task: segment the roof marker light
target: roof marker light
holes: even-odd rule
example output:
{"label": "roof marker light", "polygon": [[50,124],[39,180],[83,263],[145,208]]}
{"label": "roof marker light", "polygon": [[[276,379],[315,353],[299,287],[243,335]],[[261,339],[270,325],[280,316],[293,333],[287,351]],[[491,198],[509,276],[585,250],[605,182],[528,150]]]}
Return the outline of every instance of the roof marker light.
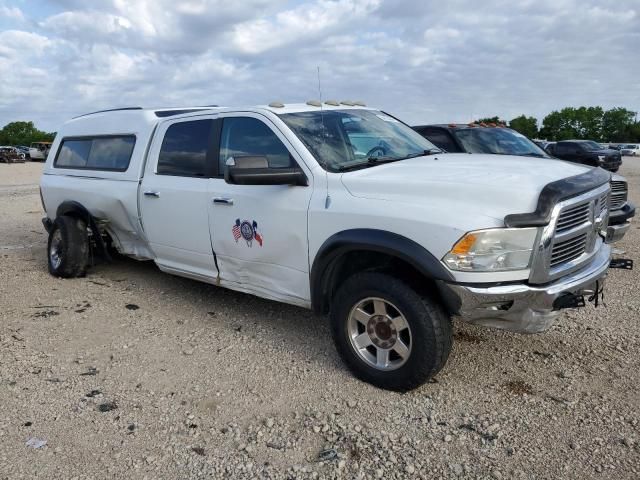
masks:
{"label": "roof marker light", "polygon": [[267,106],[274,108],[284,108],[285,106],[283,103],[279,102],[272,102]]}
{"label": "roof marker light", "polygon": [[354,106],[359,106],[366,107],[366,103],[363,101],[355,101],[353,102]]}
{"label": "roof marker light", "polygon": [[339,102],[343,105],[348,106],[355,106],[355,103],[352,101],[348,101],[348,100],[347,101],[343,101]]}
{"label": "roof marker light", "polygon": [[338,101],[332,100],[328,100],[324,102],[326,105],[335,106],[340,106],[340,103]]}
{"label": "roof marker light", "polygon": [[321,107],[322,105],[323,104],[319,101],[315,100],[310,100],[306,102],[307,105],[317,107]]}

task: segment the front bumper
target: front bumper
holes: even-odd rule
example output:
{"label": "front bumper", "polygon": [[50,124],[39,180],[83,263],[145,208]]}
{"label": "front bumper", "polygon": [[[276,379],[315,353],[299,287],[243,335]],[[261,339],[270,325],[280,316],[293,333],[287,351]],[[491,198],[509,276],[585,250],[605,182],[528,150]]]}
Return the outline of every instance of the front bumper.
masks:
{"label": "front bumper", "polygon": [[627,202],[624,206],[611,212],[609,218],[609,225],[608,227],[605,241],[608,243],[614,243],[622,239],[631,226],[629,221],[635,214],[635,205],[629,202]]}
{"label": "front bumper", "polygon": [[522,333],[537,333],[548,329],[558,315],[557,300],[565,295],[593,295],[602,284],[611,260],[611,247],[604,243],[591,263],[578,271],[545,285],[530,285],[525,283],[488,286],[479,286],[439,283],[440,290],[450,310],[467,322]]}

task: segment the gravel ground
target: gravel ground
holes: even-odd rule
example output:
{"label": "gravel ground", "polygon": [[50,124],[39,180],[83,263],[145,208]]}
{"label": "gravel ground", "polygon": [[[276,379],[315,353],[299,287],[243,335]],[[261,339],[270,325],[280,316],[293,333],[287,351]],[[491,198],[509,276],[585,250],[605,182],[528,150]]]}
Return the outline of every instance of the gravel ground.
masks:
{"label": "gravel ground", "polygon": [[[551,331],[536,336],[523,336],[456,323],[454,348],[448,364],[433,382],[407,394],[382,391],[351,377],[334,351],[326,320],[307,311],[160,273],[153,264],[124,259],[94,267],[85,279],[63,280],[50,277],[46,267],[46,236],[42,227],[37,184],[41,163],[0,165],[0,479],[29,478],[454,478],[640,478],[640,334],[640,296],[637,292],[640,271],[610,271],[604,307],[566,311]],[[630,182],[632,199],[640,205],[640,159],[627,158],[621,172]],[[619,246],[628,258],[640,259],[640,225],[637,221]],[[40,449],[25,445],[31,439],[47,441]]]}

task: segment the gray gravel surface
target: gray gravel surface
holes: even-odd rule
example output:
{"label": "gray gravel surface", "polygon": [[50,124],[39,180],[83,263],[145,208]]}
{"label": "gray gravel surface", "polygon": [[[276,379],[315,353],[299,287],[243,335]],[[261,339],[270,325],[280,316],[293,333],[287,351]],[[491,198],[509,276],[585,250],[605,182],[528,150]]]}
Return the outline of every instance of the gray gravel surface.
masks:
{"label": "gray gravel surface", "polygon": [[[407,394],[381,391],[350,376],[334,351],[326,320],[305,310],[225,290],[159,272],[152,263],[121,259],[93,267],[86,279],[62,280],[48,276],[37,183],[41,164],[0,165],[0,478],[417,478],[640,478],[640,297],[638,290],[640,271],[610,271],[604,307],[565,311],[557,325],[543,335],[523,336],[456,323],[454,348],[448,364],[433,382]],[[627,158],[621,172],[630,180],[632,198],[640,205],[640,159]],[[636,222],[619,247],[628,258],[640,259],[640,223]],[[29,439],[45,440],[46,445],[38,449],[25,445]]]}

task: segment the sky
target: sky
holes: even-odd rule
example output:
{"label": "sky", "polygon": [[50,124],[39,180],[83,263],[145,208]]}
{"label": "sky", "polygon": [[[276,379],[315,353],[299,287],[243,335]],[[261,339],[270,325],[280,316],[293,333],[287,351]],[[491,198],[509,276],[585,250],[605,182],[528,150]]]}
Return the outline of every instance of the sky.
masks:
{"label": "sky", "polygon": [[494,114],[508,120],[523,113],[541,119],[551,111],[567,106],[596,105],[640,110],[640,0],[485,0],[481,1],[381,0],[179,0],[0,0],[0,127],[13,120],[31,120],[42,130],[53,131],[73,116],[97,110],[124,106],[165,107],[200,105],[244,106],[279,101],[290,104],[319,98],[318,69],[323,99],[360,100],[393,114],[412,124],[462,122]]}

